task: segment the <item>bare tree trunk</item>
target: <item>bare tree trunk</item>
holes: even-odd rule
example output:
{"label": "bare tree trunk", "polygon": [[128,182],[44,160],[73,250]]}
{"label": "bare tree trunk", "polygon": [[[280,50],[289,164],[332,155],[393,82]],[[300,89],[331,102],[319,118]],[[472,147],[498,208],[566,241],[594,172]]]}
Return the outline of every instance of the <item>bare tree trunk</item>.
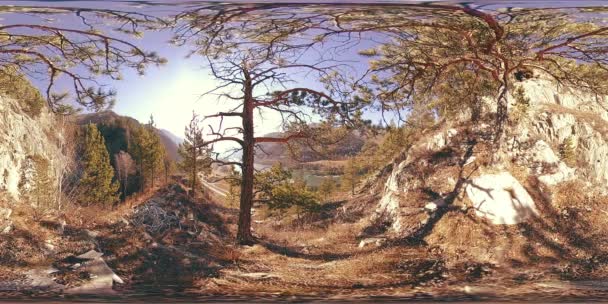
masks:
{"label": "bare tree trunk", "polygon": [[254,140],[253,111],[254,107],[252,95],[252,85],[251,80],[247,71],[245,71],[245,75],[244,100],[242,117],[243,131],[243,143],[242,174],[240,205],[240,210],[238,224],[237,243],[244,245],[249,245],[255,243],[251,232],[251,212],[253,199],[254,167]]}
{"label": "bare tree trunk", "polygon": [[193,161],[191,189],[192,189],[192,195],[194,199],[196,196],[197,175],[197,169],[196,165],[197,161],[197,146],[199,143],[195,141],[195,143],[192,148],[193,154],[192,152]]}
{"label": "bare tree trunk", "polygon": [[128,178],[128,174],[125,174],[123,181],[123,201],[126,200],[127,194],[126,192],[127,188]]}
{"label": "bare tree trunk", "polygon": [[[494,164],[501,163],[503,155],[500,151],[504,151],[504,147],[505,143],[502,139],[505,132],[505,128],[508,121],[508,105],[509,83],[508,74],[506,71],[503,75],[501,82],[501,85],[497,102],[496,129],[494,140],[492,161]],[[505,70],[508,70],[508,66],[505,62]]]}
{"label": "bare tree trunk", "polygon": [[151,187],[154,188],[155,184],[155,167],[154,163],[151,167]]}
{"label": "bare tree trunk", "polygon": [[[145,176],[144,172],[143,159],[140,163],[140,178],[141,178],[140,182],[141,192],[145,192]],[[141,156],[140,154],[140,158],[141,160]]]}

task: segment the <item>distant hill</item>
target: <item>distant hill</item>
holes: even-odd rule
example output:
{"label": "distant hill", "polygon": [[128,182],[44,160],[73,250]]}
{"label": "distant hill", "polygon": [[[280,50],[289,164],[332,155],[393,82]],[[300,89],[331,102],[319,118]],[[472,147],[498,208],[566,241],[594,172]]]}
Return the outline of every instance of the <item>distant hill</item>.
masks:
{"label": "distant hill", "polygon": [[[77,115],[75,119],[76,123],[80,125],[91,123],[96,124],[106,140],[106,144],[111,154],[117,153],[121,150],[128,151],[128,146],[129,140],[128,136],[129,130],[135,127],[144,125],[132,117],[118,115],[118,114],[112,111],[104,111],[102,112],[90,113]],[[156,129],[157,134],[160,136],[161,142],[165,148],[168,155],[171,160],[178,161],[179,157],[177,151],[179,143],[182,141],[179,137],[164,129]]]}
{"label": "distant hill", "polygon": [[180,137],[165,129],[159,129],[159,132],[163,133],[166,137],[170,138],[174,143],[178,145],[182,143],[184,140],[184,139]]}

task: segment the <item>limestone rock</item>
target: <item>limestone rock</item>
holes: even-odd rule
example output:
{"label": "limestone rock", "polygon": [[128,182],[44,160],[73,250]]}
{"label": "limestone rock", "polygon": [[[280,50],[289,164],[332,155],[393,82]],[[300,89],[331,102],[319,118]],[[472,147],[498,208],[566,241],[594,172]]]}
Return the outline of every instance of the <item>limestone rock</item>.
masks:
{"label": "limestone rock", "polygon": [[474,179],[466,185],[466,191],[467,195],[472,202],[477,215],[488,219],[494,224],[498,225],[503,224],[507,225],[521,223],[531,216],[538,214],[534,201],[520,183],[508,172],[504,172],[497,174],[489,174],[483,175]]}
{"label": "limestone rock", "polygon": [[553,164],[560,162],[559,158],[548,143],[542,140],[538,140],[532,148],[530,152],[531,160],[535,162],[539,162]]}
{"label": "limestone rock", "polygon": [[8,220],[10,217],[12,213],[12,209],[8,208],[4,208],[0,207],[0,220]]}
{"label": "limestone rock", "polygon": [[[28,177],[32,176],[28,161],[30,157],[37,155],[49,161],[49,175],[53,177],[57,175],[67,163],[58,144],[64,141],[61,133],[57,131],[57,126],[53,115],[45,109],[38,117],[31,117],[23,111],[21,104],[13,99],[0,96],[0,192],[5,191],[17,201],[22,195],[31,189],[32,180]],[[52,138],[49,134],[55,134]]]}
{"label": "limestone rock", "polygon": [[443,198],[440,198],[426,204],[424,208],[426,211],[431,213],[436,211],[439,207],[442,207],[446,205],[446,204]]}
{"label": "limestone rock", "polygon": [[103,255],[103,253],[95,251],[96,250],[91,250],[78,256],[77,257],[77,258],[85,260],[92,260],[97,258],[101,258]]}
{"label": "limestone rock", "polygon": [[12,229],[12,222],[10,219],[10,217],[12,213],[12,209],[8,208],[4,208],[0,207],[0,233],[3,234],[9,234]]}
{"label": "limestone rock", "polygon": [[38,289],[55,290],[61,290],[66,286],[56,283],[50,276],[52,270],[48,268],[34,268],[29,270],[25,274],[27,279],[30,286]]}
{"label": "limestone rock", "polygon": [[124,284],[123,280],[111,270],[111,269],[101,257],[96,257],[83,264],[84,270],[90,274],[91,280],[80,286],[66,290],[66,293],[75,294],[96,294],[113,293],[112,287],[114,282],[121,284]]}
{"label": "limestone rock", "polygon": [[546,186],[554,186],[562,182],[571,180],[575,178],[575,169],[568,167],[564,162],[560,162],[555,173],[538,176],[538,180]]}
{"label": "limestone rock", "polygon": [[386,241],[386,239],[384,238],[368,238],[360,241],[358,248],[362,248],[366,247],[370,245],[380,246],[384,244]]}

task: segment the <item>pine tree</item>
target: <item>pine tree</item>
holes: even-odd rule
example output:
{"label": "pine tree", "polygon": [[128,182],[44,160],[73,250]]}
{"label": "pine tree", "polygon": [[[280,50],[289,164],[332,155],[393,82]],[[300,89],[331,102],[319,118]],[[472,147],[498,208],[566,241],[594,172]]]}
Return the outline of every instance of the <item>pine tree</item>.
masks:
{"label": "pine tree", "polygon": [[35,155],[29,156],[26,161],[27,162],[22,174],[21,180],[19,184],[20,190],[24,192],[25,196],[24,196],[34,208],[35,212],[34,216],[38,219],[42,217],[52,206],[55,199],[56,190],[54,181],[49,171],[50,167],[50,164],[48,160],[40,155],[36,154]]}
{"label": "pine tree", "polygon": [[351,157],[348,161],[344,169],[344,173],[342,177],[342,188],[347,191],[351,191],[351,195],[355,195],[355,188],[359,180],[359,165],[356,160],[355,157]]}
{"label": "pine tree", "polygon": [[270,210],[284,214],[289,209],[294,208],[297,210],[298,220],[303,212],[311,213],[319,210],[319,200],[316,194],[309,190],[304,180],[300,178],[294,179],[292,171],[283,167],[279,162],[267,170],[260,172],[255,175],[255,192],[257,201],[265,203]]}
{"label": "pine tree", "polygon": [[146,126],[148,130],[150,138],[150,144],[148,147],[148,155],[147,164],[150,170],[150,178],[152,187],[154,187],[154,182],[158,174],[163,166],[163,160],[166,154],[159,135],[156,131],[153,117],[151,114],[149,122]]}
{"label": "pine tree", "polygon": [[323,197],[326,201],[329,197],[334,191],[336,187],[336,184],[333,178],[329,177],[324,177],[319,187],[319,192]]}
{"label": "pine tree", "polygon": [[210,173],[212,161],[210,148],[204,144],[203,134],[203,130],[200,126],[200,121],[194,111],[192,118],[188,126],[185,127],[185,141],[179,145],[178,152],[182,159],[179,165],[182,170],[187,173],[193,196],[196,196],[196,190],[198,187],[198,175],[202,173]]}
{"label": "pine tree", "polygon": [[80,182],[81,191],[82,195],[80,201],[88,205],[93,204],[100,204],[106,206],[110,205],[118,200],[118,196],[119,184],[113,180],[114,176],[114,171],[110,163],[109,155],[105,145],[104,139],[98,129],[94,124],[88,124],[85,128],[83,154],[82,162],[83,168],[83,173]]}
{"label": "pine tree", "polygon": [[140,188],[142,191],[146,189],[146,185],[154,186],[154,182],[163,165],[163,160],[166,153],[159,136],[155,129],[153,117],[151,116],[149,123],[143,127],[138,128],[133,132],[132,153],[135,158],[138,167],[140,179]]}
{"label": "pine tree", "polygon": [[148,131],[143,127],[138,127],[133,130],[132,150],[133,152],[132,154],[135,160],[136,161],[139,179],[139,185],[140,191],[144,191],[147,179],[150,176],[146,169],[147,167],[146,165],[148,157],[148,147],[151,141]]}
{"label": "pine tree", "polygon": [[127,197],[128,184],[128,177],[135,173],[135,165],[133,160],[131,156],[126,152],[121,150],[120,152],[114,155],[117,175],[119,180],[122,187],[122,192],[121,190],[123,200]]}
{"label": "pine tree", "polygon": [[560,148],[560,156],[563,161],[568,165],[571,166],[576,164],[576,148],[572,136],[568,136],[561,145]]}
{"label": "pine tree", "polygon": [[236,170],[233,165],[230,171],[230,175],[228,176],[227,180],[229,187],[227,199],[231,207],[232,206],[238,207],[238,203],[240,199],[240,188],[242,176],[240,172]]}
{"label": "pine tree", "polygon": [[164,179],[164,183],[167,184],[168,184],[169,176],[171,174],[175,171],[175,162],[169,158],[169,156],[165,154],[164,158],[163,159]]}

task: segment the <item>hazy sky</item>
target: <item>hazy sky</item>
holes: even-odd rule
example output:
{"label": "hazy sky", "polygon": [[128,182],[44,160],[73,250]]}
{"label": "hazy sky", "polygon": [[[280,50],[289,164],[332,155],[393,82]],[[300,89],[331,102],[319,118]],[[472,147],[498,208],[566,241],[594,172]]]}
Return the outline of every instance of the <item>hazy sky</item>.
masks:
{"label": "hazy sky", "polygon": [[[133,117],[145,123],[153,114],[158,128],[166,129],[179,136],[183,136],[184,127],[191,117],[193,110],[204,116],[218,112],[227,108],[225,103],[219,102],[212,96],[201,97],[201,94],[214,88],[217,84],[204,67],[204,62],[201,57],[185,58],[188,51],[187,47],[180,48],[171,46],[167,43],[171,35],[166,33],[146,33],[144,38],[134,42],[144,49],[156,51],[162,56],[168,59],[168,65],[159,68],[153,67],[148,68],[145,76],[139,76],[133,71],[125,71],[123,80],[107,82],[109,86],[114,87],[118,92],[116,105],[114,109],[117,113]],[[87,2],[65,1],[36,2],[30,1],[11,1],[17,5],[29,5],[105,7],[110,4],[118,9],[127,7],[131,10],[140,9],[134,2],[91,1]],[[608,0],[603,1],[508,1],[509,4],[516,6],[549,6],[606,5]],[[277,118],[270,115],[263,120],[258,120],[255,133],[262,134],[277,130]],[[39,22],[43,20],[38,16],[29,16],[25,14],[20,14],[13,16],[3,15],[0,23],[5,24],[21,22]],[[145,9],[147,13],[155,9],[158,14],[171,15],[180,6],[153,6]],[[60,20],[44,21],[64,25],[69,23],[80,24],[79,20],[74,16],[62,16]],[[495,8],[506,1],[475,1],[479,5],[487,5],[486,8]],[[308,80],[298,85],[314,86],[319,85]],[[352,60],[361,60],[353,49]],[[375,122],[378,117],[368,113]],[[367,48],[361,45],[358,49]],[[394,3],[400,1],[389,1]]]}

